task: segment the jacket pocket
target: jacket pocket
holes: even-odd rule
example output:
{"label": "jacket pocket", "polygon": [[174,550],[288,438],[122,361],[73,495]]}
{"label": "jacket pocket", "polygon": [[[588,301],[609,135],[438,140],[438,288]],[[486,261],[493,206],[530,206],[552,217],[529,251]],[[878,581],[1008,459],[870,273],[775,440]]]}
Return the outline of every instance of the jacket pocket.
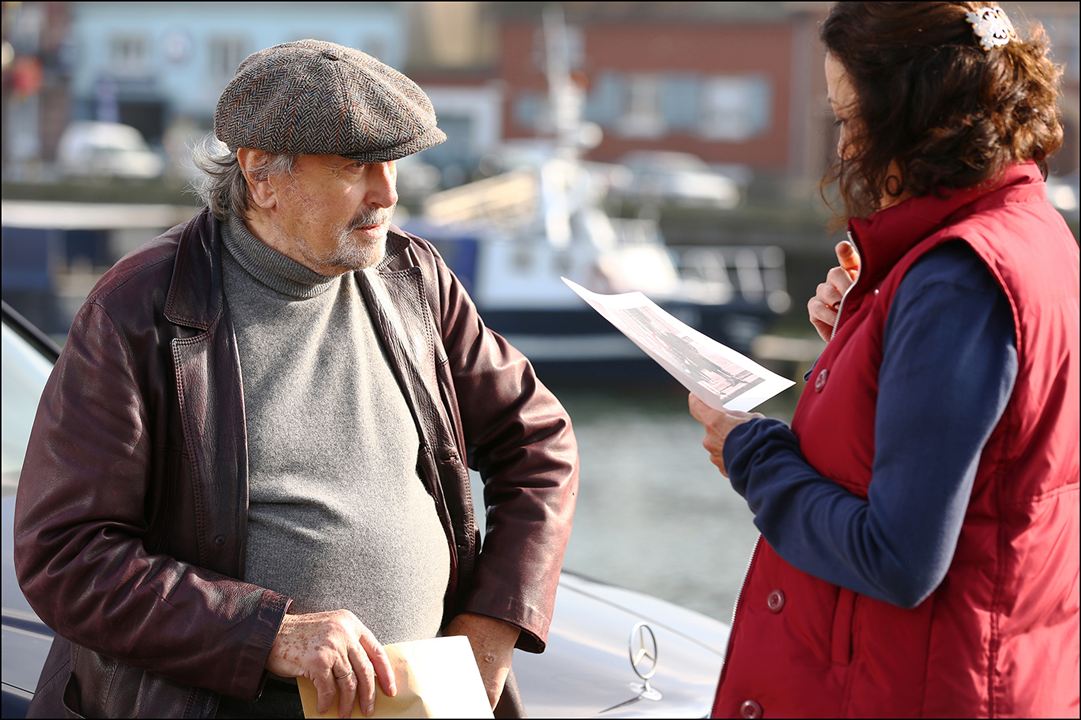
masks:
{"label": "jacket pocket", "polygon": [[853,625],[856,601],[856,594],[845,588],[840,587],[835,608],[831,633],[830,658],[832,663],[846,665],[850,663],[852,658],[852,647]]}
{"label": "jacket pocket", "polygon": [[74,673],[70,673],[64,688],[61,698],[62,708],[64,717],[73,718],[84,718],[85,716],[80,714],[81,704],[77,681]]}

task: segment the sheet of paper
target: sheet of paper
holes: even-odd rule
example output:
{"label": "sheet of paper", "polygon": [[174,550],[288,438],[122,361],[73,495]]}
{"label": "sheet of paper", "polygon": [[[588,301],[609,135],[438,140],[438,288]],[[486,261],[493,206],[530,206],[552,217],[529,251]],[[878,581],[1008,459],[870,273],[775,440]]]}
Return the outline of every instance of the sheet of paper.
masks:
{"label": "sheet of paper", "polygon": [[[351,718],[492,718],[493,714],[468,639],[463,635],[389,644],[384,646],[395,672],[397,695],[388,698],[377,686],[374,713],[369,716],[361,715],[359,703],[355,699]],[[297,678],[305,718],[337,718],[337,699],[327,713],[319,714],[316,689],[307,678]]]}
{"label": "sheet of paper", "polygon": [[569,287],[696,396],[712,408],[742,411],[748,411],[795,384],[790,380],[775,374],[745,356],[691,328],[663,310],[640,292],[606,295],[592,292],[565,278],[561,278]]}

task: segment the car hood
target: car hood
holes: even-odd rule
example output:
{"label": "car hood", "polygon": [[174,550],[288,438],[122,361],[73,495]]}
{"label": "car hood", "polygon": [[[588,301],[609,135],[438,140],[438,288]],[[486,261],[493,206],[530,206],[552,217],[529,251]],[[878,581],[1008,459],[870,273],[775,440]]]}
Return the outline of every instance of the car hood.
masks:
{"label": "car hood", "polygon": [[[654,597],[588,579],[565,571],[559,587],[555,612],[546,651],[540,655],[517,653],[513,663],[527,713],[534,716],[563,717],[705,717],[709,714],[728,636],[728,625]],[[642,682],[630,663],[632,629],[642,621],[651,627],[656,639],[656,673],[650,679],[650,688],[660,695],[659,699],[641,698]]]}

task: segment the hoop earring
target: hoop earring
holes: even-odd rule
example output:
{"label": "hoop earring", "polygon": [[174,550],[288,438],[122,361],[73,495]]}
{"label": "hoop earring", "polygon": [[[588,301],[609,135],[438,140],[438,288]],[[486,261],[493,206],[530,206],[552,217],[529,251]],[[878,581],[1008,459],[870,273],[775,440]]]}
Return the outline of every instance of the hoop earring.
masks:
{"label": "hoop earring", "polygon": [[895,175],[888,175],[885,181],[885,187],[887,194],[895,198],[901,194],[903,187],[903,183],[900,177]]}

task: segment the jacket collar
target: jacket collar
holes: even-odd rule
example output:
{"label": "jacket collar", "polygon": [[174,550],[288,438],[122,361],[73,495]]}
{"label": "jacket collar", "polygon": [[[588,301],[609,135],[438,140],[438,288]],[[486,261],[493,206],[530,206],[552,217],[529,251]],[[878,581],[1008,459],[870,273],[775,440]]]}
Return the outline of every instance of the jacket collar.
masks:
{"label": "jacket collar", "polygon": [[206,331],[219,319],[224,305],[223,278],[221,251],[221,227],[219,221],[205,208],[181,229],[173,271],[164,309],[165,317],[173,323]]}
{"label": "jacket collar", "polygon": [[[221,222],[205,208],[181,228],[173,272],[164,309],[165,317],[175,324],[207,331],[219,320],[224,307],[224,286],[221,251],[222,247]],[[392,272],[401,269],[409,242],[396,226],[391,226],[387,239],[385,256],[376,269],[379,273]]]}
{"label": "jacket collar", "polygon": [[949,190],[939,196],[933,194],[909,199],[865,218],[855,218],[849,221],[850,238],[856,245],[860,255],[860,286],[866,290],[873,288],[912,247],[959,216],[990,204],[1000,204],[1008,195],[1012,201],[1028,201],[1034,198],[1043,199],[1045,191],[1042,174],[1034,161],[1010,166],[996,179],[977,187]]}
{"label": "jacket collar", "polygon": [[391,225],[388,231],[384,258],[375,268],[378,273],[393,272],[413,265],[407,251],[410,242],[396,225]]}

